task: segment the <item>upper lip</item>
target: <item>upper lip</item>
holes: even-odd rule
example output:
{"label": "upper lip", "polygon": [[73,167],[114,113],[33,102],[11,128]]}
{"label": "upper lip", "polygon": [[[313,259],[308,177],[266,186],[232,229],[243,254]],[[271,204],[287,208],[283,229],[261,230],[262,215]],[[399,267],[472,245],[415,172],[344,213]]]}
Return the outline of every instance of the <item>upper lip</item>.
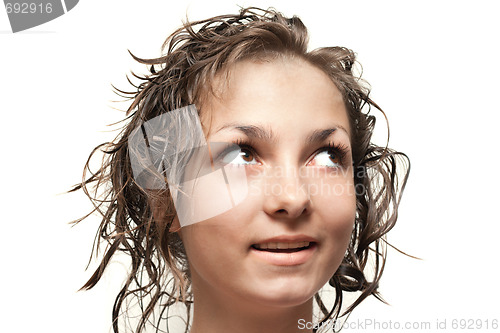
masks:
{"label": "upper lip", "polygon": [[279,243],[286,243],[307,242],[316,242],[318,241],[314,238],[309,236],[303,235],[282,235],[278,236],[261,240],[253,244]]}

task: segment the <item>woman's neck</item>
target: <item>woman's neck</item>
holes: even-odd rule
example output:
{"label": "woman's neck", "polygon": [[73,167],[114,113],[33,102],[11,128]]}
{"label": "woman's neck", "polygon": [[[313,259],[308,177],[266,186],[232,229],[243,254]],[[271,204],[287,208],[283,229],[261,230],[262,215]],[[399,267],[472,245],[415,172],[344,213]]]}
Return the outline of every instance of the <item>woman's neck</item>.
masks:
{"label": "woman's neck", "polygon": [[190,333],[232,333],[236,332],[241,333],[292,333],[296,332],[305,333],[309,333],[313,330],[304,330],[304,327],[298,324],[312,321],[312,298],[303,304],[288,307],[268,306],[264,304],[256,304],[246,300],[233,298],[229,295],[213,295],[208,292],[200,290],[195,290],[193,321],[192,327]]}

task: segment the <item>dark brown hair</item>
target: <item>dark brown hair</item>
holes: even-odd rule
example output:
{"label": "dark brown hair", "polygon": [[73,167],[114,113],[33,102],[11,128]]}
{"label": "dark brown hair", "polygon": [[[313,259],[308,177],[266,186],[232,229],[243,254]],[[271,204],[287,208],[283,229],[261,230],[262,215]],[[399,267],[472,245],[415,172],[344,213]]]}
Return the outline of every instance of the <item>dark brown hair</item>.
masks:
{"label": "dark brown hair", "polygon": [[[192,104],[201,104],[213,86],[217,75],[227,74],[231,65],[244,59],[252,60],[294,57],[304,60],[324,71],[331,79],[343,95],[352,131],[352,146],[355,186],[364,190],[357,192],[357,209],[354,230],[343,261],[329,282],[336,294],[333,306],[328,308],[317,293],[315,299],[326,320],[339,318],[344,292],[358,292],[359,296],[344,312],[349,313],[370,294],[380,298],[378,287],[385,263],[386,233],[395,226],[400,198],[409,173],[409,160],[405,154],[370,143],[375,124],[375,117],[369,113],[372,107],[382,111],[369,97],[369,89],[353,72],[356,56],[351,50],[341,47],[326,47],[307,52],[308,35],[306,28],[298,17],[287,18],[274,10],[263,10],[256,8],[245,8],[236,15],[226,15],[195,22],[186,23],[169,37],[163,45],[164,56],[153,59],[142,59],[132,55],[138,62],[149,65],[150,73],[144,76],[135,75],[141,82],[134,92],[117,91],[132,101],[127,113],[126,122],[115,141],[97,146],[91,154],[85,168],[82,182],[71,190],[82,189],[89,196],[102,219],[94,244],[98,248],[102,239],[108,244],[98,269],[81,289],[91,289],[98,283],[113,256],[119,252],[125,253],[131,260],[130,272],[123,287],[117,296],[113,309],[113,330],[119,332],[118,320],[130,299],[135,299],[140,307],[140,319],[135,325],[135,332],[141,332],[150,324],[158,330],[171,305],[180,302],[186,304],[188,321],[192,297],[187,259],[182,242],[176,233],[169,230],[176,213],[167,189],[154,192],[142,189],[134,180],[128,153],[128,137],[138,125],[161,114]],[[99,150],[105,153],[100,168],[94,172],[90,171],[89,162]],[[364,271],[371,256],[374,260],[374,273],[369,275]],[[161,214],[154,211],[162,206]]]}

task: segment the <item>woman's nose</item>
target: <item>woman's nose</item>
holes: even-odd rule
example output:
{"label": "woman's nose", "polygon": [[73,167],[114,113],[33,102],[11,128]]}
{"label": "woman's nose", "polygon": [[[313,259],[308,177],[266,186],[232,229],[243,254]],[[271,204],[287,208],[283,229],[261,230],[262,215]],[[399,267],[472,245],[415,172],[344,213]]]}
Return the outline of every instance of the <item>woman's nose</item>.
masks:
{"label": "woman's nose", "polygon": [[303,180],[298,169],[290,168],[284,170],[274,167],[266,173],[266,177],[264,185],[264,211],[268,214],[277,217],[295,219],[310,212],[310,198],[306,184]]}

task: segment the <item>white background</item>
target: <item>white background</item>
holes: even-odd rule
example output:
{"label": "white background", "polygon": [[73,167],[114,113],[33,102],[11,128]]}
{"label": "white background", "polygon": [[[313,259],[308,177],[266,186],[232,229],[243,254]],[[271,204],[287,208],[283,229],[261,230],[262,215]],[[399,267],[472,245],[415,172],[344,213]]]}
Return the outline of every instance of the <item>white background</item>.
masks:
{"label": "white background", "polygon": [[[437,321],[447,320],[447,331],[452,332],[452,319],[480,319],[485,320],[500,319],[498,277],[498,236],[500,232],[498,212],[498,144],[500,51],[497,38],[500,31],[499,6],[496,1],[414,1],[307,1],[275,1],[270,4],[285,14],[300,16],[311,33],[311,47],[340,45],[355,49],[364,68],[364,76],[372,85],[372,97],[388,113],[391,129],[390,146],[408,154],[412,162],[411,175],[400,210],[400,220],[389,236],[390,242],[407,252],[424,259],[419,262],[391,250],[380,290],[391,306],[372,300],[364,302],[351,316],[350,321],[375,319],[382,323],[430,322],[434,329]],[[126,49],[141,57],[157,57],[163,41],[188,14],[192,20],[239,11],[237,5],[269,7],[266,1],[158,1],[82,1],[69,13],[53,21],[21,33],[11,34],[6,12],[0,9],[1,178],[1,266],[2,332],[107,332],[110,326],[111,309],[124,269],[117,261],[103,281],[91,292],[76,292],[92,272],[84,271],[99,220],[92,218],[73,228],[66,223],[87,213],[91,206],[83,194],[62,194],[80,180],[82,168],[91,149],[99,143],[113,139],[114,135],[106,125],[119,120],[124,114],[111,108],[125,109],[127,105],[110,102],[119,98],[112,93],[111,84],[129,90],[124,77],[132,69],[143,72],[145,67],[136,65]],[[385,143],[383,118],[379,118],[378,144]]]}

